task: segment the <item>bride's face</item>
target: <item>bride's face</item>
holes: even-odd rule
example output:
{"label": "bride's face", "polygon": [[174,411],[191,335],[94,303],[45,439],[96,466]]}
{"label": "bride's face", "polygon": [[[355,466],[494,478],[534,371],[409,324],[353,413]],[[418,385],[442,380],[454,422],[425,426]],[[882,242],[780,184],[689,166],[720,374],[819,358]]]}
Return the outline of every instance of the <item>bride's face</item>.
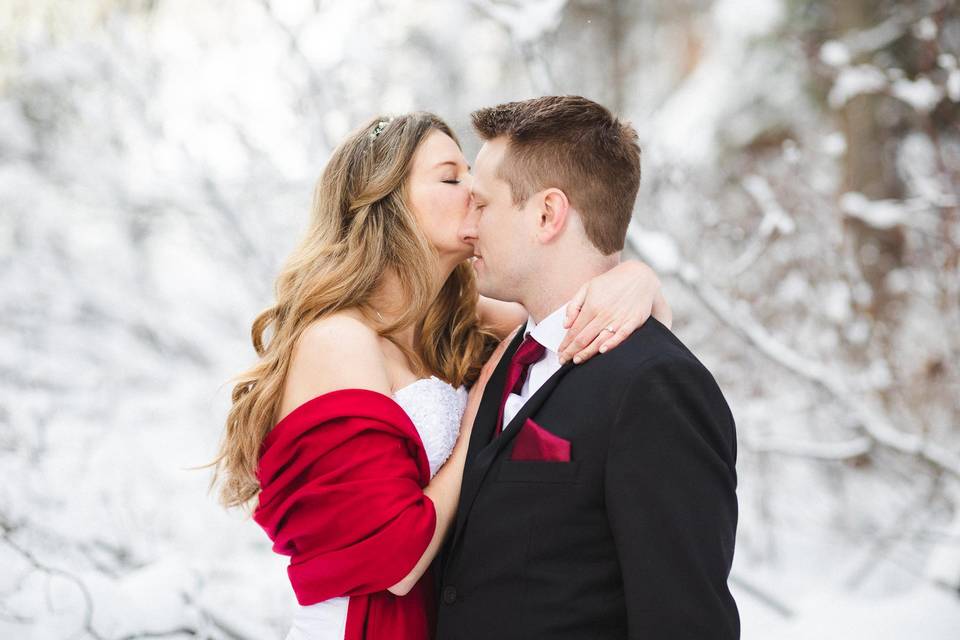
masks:
{"label": "bride's face", "polygon": [[454,264],[461,262],[473,255],[473,247],[462,240],[458,230],[469,209],[472,178],[465,158],[454,140],[439,130],[433,130],[421,143],[414,156],[408,182],[409,204],[426,236],[440,254],[441,260]]}

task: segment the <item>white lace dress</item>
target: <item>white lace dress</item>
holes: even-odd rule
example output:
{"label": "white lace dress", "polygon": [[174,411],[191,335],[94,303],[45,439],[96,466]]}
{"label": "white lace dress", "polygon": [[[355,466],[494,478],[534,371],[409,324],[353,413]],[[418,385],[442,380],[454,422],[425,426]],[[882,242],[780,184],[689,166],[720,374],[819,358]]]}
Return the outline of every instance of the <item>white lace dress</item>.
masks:
{"label": "white lace dress", "polygon": [[[468,395],[465,387],[456,388],[436,377],[432,376],[417,381],[394,392],[393,398],[406,412],[415,426],[426,450],[432,478],[449,456],[455,444]],[[285,640],[344,640],[349,597],[336,597],[319,603],[296,607],[291,628]]]}

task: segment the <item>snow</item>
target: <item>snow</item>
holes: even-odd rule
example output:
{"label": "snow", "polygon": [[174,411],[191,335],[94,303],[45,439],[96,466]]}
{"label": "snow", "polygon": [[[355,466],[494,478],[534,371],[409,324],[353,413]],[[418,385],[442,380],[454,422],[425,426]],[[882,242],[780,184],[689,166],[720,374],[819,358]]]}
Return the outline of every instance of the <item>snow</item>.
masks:
{"label": "snow", "polygon": [[947,96],[954,102],[960,102],[960,70],[956,69],[953,69],[949,72],[947,84]]}
{"label": "snow", "polygon": [[757,202],[763,212],[763,217],[758,232],[764,237],[775,231],[782,234],[790,234],[796,229],[795,224],[793,220],[776,199],[775,195],[769,184],[761,177],[755,174],[745,177],[743,181],[744,187]]}
{"label": "snow", "polygon": [[[335,143],[373,112],[432,109],[455,125],[469,159],[479,145],[468,127],[470,109],[540,93],[579,93],[612,102],[603,3],[407,0],[318,3],[308,0],[130,3],[121,8],[80,0],[49,11],[48,2],[1,8],[0,35],[9,43],[0,59],[0,316],[6,337],[0,354],[0,638],[88,639],[160,634],[217,639],[283,637],[294,602],[281,558],[246,513],[222,510],[208,491],[209,471],[192,469],[211,459],[229,402],[230,377],[253,362],[249,322],[270,301],[273,277],[307,222],[313,183]],[[959,134],[944,127],[932,138],[924,114],[952,117],[938,100],[960,101],[960,75],[955,54],[939,51],[936,68],[922,70],[898,57],[920,45],[935,48],[957,28],[949,10],[933,41],[929,22],[896,14],[855,32],[807,31],[794,2],[720,0],[668,10],[625,2],[620,110],[641,132],[644,177],[626,252],[646,259],[663,279],[677,334],[714,373],[738,422],[740,522],[732,585],[740,607],[744,640],[819,638],[955,638],[960,627],[960,469],[956,393],[956,274],[945,267],[960,238],[956,217]],[[864,92],[888,95],[876,124],[885,128],[886,178],[896,181],[895,199],[848,182],[844,165],[857,138],[835,110]],[[853,242],[850,219],[902,238],[903,259],[895,262],[881,245]],[[872,307],[886,298],[896,298],[885,320]]]}
{"label": "snow", "polygon": [[770,33],[781,23],[785,15],[785,10],[781,0],[719,0],[712,6],[712,17],[716,26],[721,32],[739,37],[758,37]]}
{"label": "snow", "polygon": [[823,152],[830,156],[837,157],[841,156],[846,150],[847,146],[844,134],[840,132],[833,132],[823,137],[821,145]]}
{"label": "snow", "polygon": [[[708,165],[717,159],[717,155],[725,144],[745,144],[769,126],[779,113],[794,109],[802,91],[794,76],[776,76],[777,86],[771,90],[762,83],[773,75],[773,69],[786,62],[778,57],[759,58],[751,55],[750,50],[754,42],[776,29],[785,15],[781,0],[723,0],[714,5],[710,13],[711,25],[717,35],[707,46],[695,68],[655,111],[650,127],[657,134],[653,140],[653,152],[663,156],[666,161],[690,165]],[[748,118],[739,116],[758,102],[766,106]],[[762,93],[756,89],[764,85]]]}
{"label": "snow", "polygon": [[654,231],[641,229],[638,225],[632,224],[627,234],[634,248],[641,252],[647,262],[660,274],[668,275],[675,272],[680,267],[680,257],[679,250],[674,240],[665,234]]}
{"label": "snow", "polygon": [[825,314],[836,322],[844,322],[851,318],[852,312],[851,301],[852,297],[850,289],[846,283],[840,282],[834,282],[829,285],[822,299]]}
{"label": "snow", "polygon": [[953,522],[938,533],[948,543],[939,546],[931,555],[927,563],[926,574],[934,583],[955,591],[960,590],[960,511],[955,516]]}
{"label": "snow", "polygon": [[472,0],[473,4],[507,28],[518,43],[528,43],[556,29],[561,19],[567,0],[530,0],[518,3],[504,3],[493,0]]}
{"label": "snow", "polygon": [[845,213],[879,229],[887,229],[904,224],[905,211],[900,203],[891,200],[879,201],[871,201],[862,194],[855,192],[849,192],[842,195],[840,199],[840,206]]}
{"label": "snow", "polygon": [[849,64],[851,60],[851,56],[846,46],[842,43],[837,41],[832,40],[826,42],[821,46],[820,53],[820,59],[826,64],[836,67],[840,67]]}
{"label": "snow", "polygon": [[885,89],[888,83],[886,75],[879,69],[871,65],[864,64],[853,67],[846,67],[841,70],[828,96],[828,102],[830,106],[836,109],[841,107],[854,97],[863,94],[879,92]]}
{"label": "snow", "polygon": [[960,612],[956,606],[955,597],[939,589],[922,587],[909,594],[895,597],[859,597],[832,590],[826,590],[811,596],[800,603],[796,613],[796,621],[786,623],[774,629],[768,628],[752,630],[750,634],[744,633],[743,639],[769,637],[773,634],[784,640],[849,640],[853,638],[868,638],[872,640],[901,640],[905,637],[946,640],[955,636],[960,626]]}
{"label": "snow", "polygon": [[321,16],[314,16],[299,23],[297,41],[310,64],[319,71],[332,70],[342,59],[346,48],[363,32],[352,28],[363,13],[357,10],[365,5],[362,1],[349,3],[335,3]]}
{"label": "snow", "polygon": [[922,76],[915,80],[899,79],[891,84],[891,94],[904,101],[921,113],[930,113],[943,97],[943,90],[926,77]]}
{"label": "snow", "polygon": [[950,187],[940,178],[937,169],[938,151],[927,133],[915,132],[905,136],[897,162],[897,168],[910,194],[936,206],[951,206],[955,201],[955,197],[950,194]]}
{"label": "snow", "polygon": [[927,41],[934,40],[937,36],[938,30],[936,22],[932,17],[927,16],[914,24],[912,28],[913,33],[918,39]]}

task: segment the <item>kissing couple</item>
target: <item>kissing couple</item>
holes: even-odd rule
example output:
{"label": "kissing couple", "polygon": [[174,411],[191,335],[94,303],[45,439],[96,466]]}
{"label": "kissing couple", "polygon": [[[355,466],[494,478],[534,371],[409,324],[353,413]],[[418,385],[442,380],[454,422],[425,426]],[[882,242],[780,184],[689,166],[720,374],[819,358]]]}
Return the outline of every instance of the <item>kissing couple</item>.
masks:
{"label": "kissing couple", "polygon": [[255,319],[251,334],[258,361],[237,377],[214,476],[225,506],[249,505],[276,552],[290,557],[288,576],[298,603],[287,640],[511,640],[738,639],[740,618],[727,584],[733,556],[737,518],[735,421],[713,376],[670,330],[672,316],[655,273],[641,261],[620,261],[641,177],[637,131],[594,101],[575,96],[548,96],[474,111],[471,124],[483,142],[471,170],[451,127],[429,112],[372,118],[336,148],[317,183],[308,230],[276,279],[276,302]]}

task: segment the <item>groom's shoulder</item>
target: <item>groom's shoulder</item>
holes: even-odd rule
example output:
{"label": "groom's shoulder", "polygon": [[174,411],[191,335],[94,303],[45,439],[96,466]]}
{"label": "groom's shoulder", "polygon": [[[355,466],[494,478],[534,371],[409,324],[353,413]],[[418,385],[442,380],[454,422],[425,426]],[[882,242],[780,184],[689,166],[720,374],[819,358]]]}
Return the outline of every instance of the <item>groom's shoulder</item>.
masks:
{"label": "groom's shoulder", "polygon": [[670,384],[680,383],[684,386],[693,385],[713,395],[721,392],[713,375],[700,360],[674,333],[655,318],[651,316],[642,326],[638,328],[619,345],[602,356],[595,357],[597,364],[594,375],[601,377],[612,389],[621,389],[634,385],[644,386],[654,379],[670,380]]}
{"label": "groom's shoulder", "polygon": [[730,425],[733,425],[733,418],[723,393],[714,376],[699,359],[671,330],[652,317],[623,341],[618,347],[606,353],[603,359],[596,357],[598,361],[605,360],[604,366],[598,369],[599,378],[616,394],[647,396],[650,389],[656,388],[661,396],[665,394],[688,403],[694,398],[700,398],[719,415],[726,416]]}
{"label": "groom's shoulder", "polygon": [[608,365],[617,373],[630,374],[658,362],[673,360],[691,361],[703,366],[686,345],[668,328],[652,316],[630,335],[616,348],[605,354]]}

